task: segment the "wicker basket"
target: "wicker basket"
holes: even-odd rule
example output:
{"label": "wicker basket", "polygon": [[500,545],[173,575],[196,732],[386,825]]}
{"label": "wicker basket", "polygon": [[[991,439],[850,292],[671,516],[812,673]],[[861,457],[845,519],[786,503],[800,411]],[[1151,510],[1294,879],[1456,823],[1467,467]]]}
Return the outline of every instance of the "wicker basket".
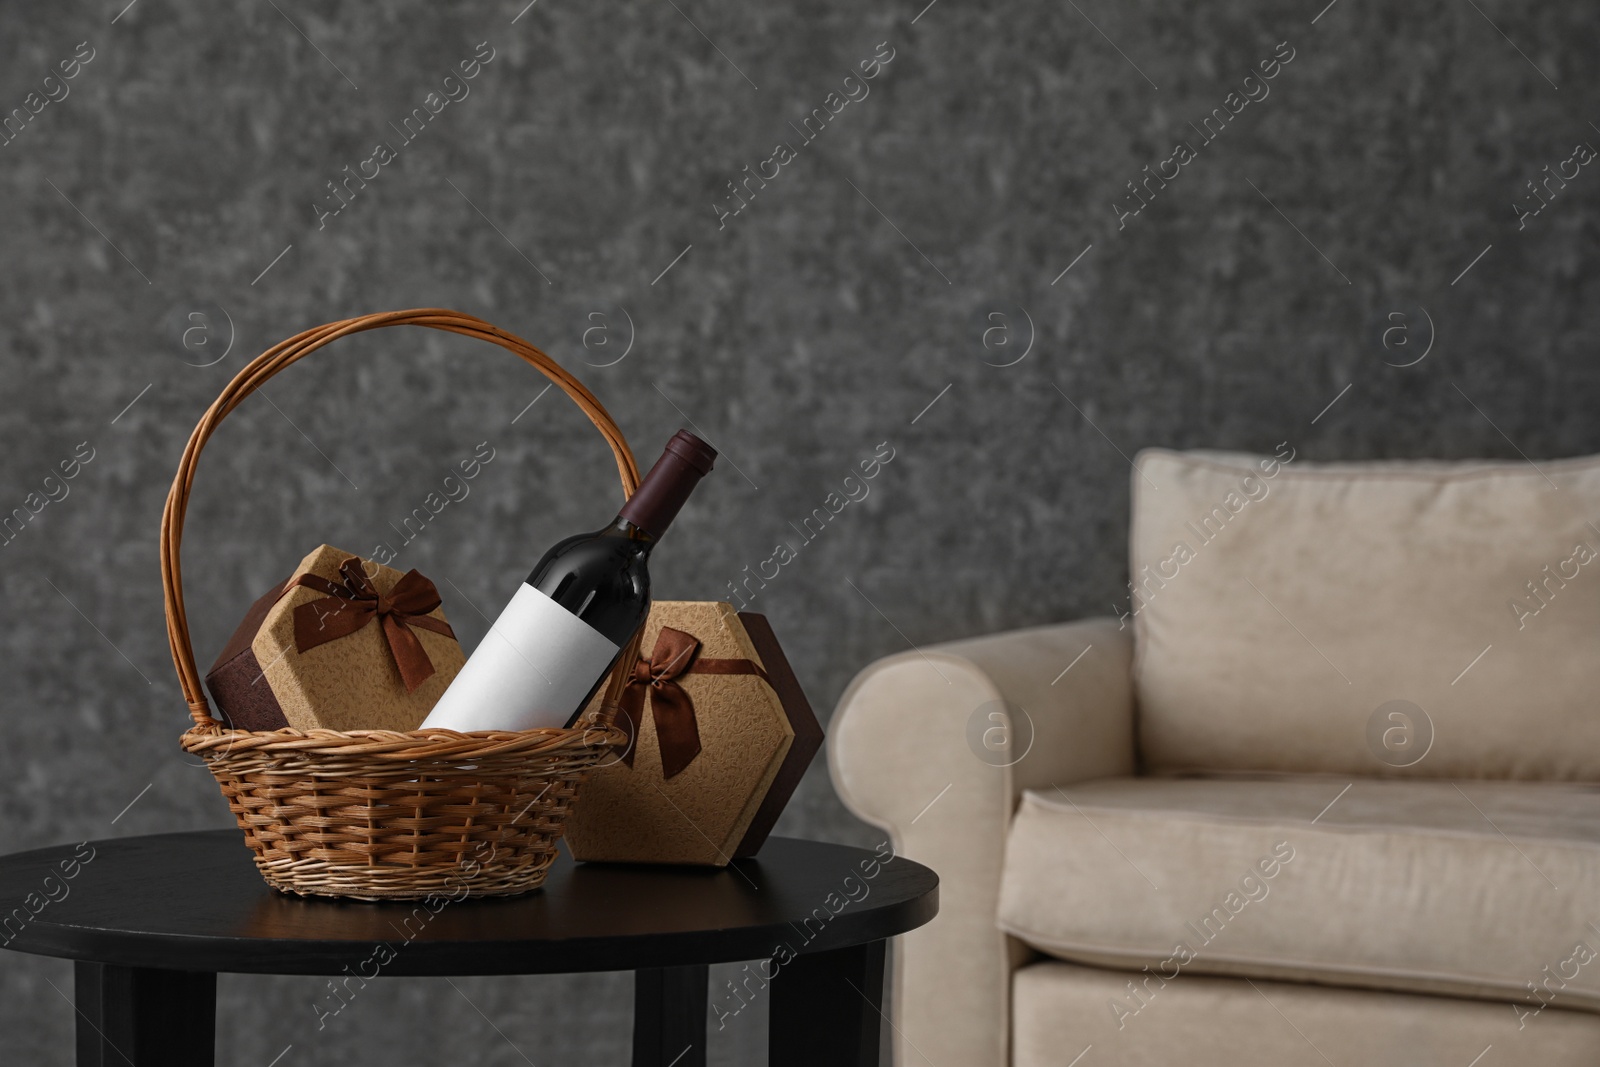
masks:
{"label": "wicker basket", "polygon": [[625,678],[624,667],[637,659],[637,633],[619,659],[598,712],[575,728],[509,732],[292,730],[254,732],[226,729],[210,712],[193,654],[186,616],[179,559],[185,512],[201,450],[222,420],[271,376],[338,337],[386,326],[409,325],[444,330],[493,342],[523,358],[563,390],[601,431],[615,456],[625,496],[639,484],[636,463],[618,427],[592,393],[539,349],[474,317],[443,309],[416,309],[363,316],[310,329],[269,349],[242,369],[205,413],[188,441],[166,503],[161,530],[161,562],[169,640],[177,673],[195,725],[181,736],[182,748],[203,758],[215,776],[267,883],[295,894],[370,900],[512,895],[541,886],[555,855],[565,817],[588,770],[613,756],[626,737],[612,724]]}

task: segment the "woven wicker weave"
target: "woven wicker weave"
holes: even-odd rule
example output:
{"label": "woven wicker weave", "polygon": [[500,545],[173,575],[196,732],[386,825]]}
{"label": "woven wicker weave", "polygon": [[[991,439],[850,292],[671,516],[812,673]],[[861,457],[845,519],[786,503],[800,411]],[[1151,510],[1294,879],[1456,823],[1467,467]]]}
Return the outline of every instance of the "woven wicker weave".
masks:
{"label": "woven wicker weave", "polygon": [[627,443],[604,407],[585,387],[537,348],[472,316],[441,309],[416,309],[363,316],[310,329],[267,350],[240,371],[206,412],[188,441],[166,503],[161,530],[161,562],[169,640],[177,674],[195,724],[181,738],[183,749],[204,759],[214,774],[267,883],[291,893],[375,900],[510,895],[539,887],[555,857],[564,819],[588,770],[613,756],[625,737],[612,723],[625,677],[623,666],[637,659],[637,633],[617,663],[598,713],[572,730],[543,729],[515,732],[278,730],[258,732],[225,729],[210,713],[194,658],[185,610],[179,560],[185,513],[201,449],[224,418],[274,374],[338,337],[382,327],[408,325],[444,330],[493,342],[523,358],[563,390],[600,430],[614,454],[625,496],[638,487],[638,469]]}

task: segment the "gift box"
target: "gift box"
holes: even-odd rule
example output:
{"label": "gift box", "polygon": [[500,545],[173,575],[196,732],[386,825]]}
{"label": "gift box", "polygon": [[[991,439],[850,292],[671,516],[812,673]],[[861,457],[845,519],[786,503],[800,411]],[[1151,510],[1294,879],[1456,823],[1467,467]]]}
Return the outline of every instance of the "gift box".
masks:
{"label": "gift box", "polygon": [[301,561],[292,575],[256,600],[206,676],[207,689],[230,727],[244,730],[311,729],[415,731],[466,661],[445,616],[434,584],[415,570],[404,573],[323,544]]}
{"label": "gift box", "polygon": [[720,602],[656,601],[644,628],[640,654],[615,721],[631,738],[617,758],[593,770],[567,823],[566,842],[577,860],[718,865],[758,852],[822,742],[823,733],[766,619]]}

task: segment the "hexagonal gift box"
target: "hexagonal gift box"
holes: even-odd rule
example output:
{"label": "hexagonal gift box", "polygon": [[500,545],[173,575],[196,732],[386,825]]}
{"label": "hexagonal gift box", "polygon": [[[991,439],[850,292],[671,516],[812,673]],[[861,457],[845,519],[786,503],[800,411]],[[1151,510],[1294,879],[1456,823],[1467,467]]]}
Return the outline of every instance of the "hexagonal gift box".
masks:
{"label": "hexagonal gift box", "polygon": [[408,731],[416,729],[464,664],[465,656],[447,622],[435,586],[415,570],[405,574],[324,544],[305,557],[287,580],[257,599],[205,678],[208,690],[229,725],[243,730],[379,729]]}
{"label": "hexagonal gift box", "polygon": [[575,859],[593,861],[673,863],[718,866],[758,851],[821,744],[823,733],[766,619],[720,602],[660,601],[652,606],[633,678],[626,691],[618,724],[633,737],[626,756],[589,774],[567,823],[565,838]]}

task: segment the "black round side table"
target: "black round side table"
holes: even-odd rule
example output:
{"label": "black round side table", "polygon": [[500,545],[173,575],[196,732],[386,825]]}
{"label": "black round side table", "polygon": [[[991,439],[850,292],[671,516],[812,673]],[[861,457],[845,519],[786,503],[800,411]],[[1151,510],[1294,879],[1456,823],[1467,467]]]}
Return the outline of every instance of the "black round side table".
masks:
{"label": "black round side table", "polygon": [[542,889],[512,899],[375,903],[297,898],[274,891],[261,880],[237,830],[148,835],[0,856],[0,947],[74,960],[78,1067],[213,1067],[217,972],[323,975],[364,982],[383,975],[438,976],[635,970],[633,1067],[704,1067],[710,963],[765,959],[745,983],[770,995],[769,1056],[773,1067],[877,1065],[886,939],[925,924],[937,914],[938,877],[927,868],[887,852],[771,837],[759,855],[721,870],[574,863],[563,853]]}

